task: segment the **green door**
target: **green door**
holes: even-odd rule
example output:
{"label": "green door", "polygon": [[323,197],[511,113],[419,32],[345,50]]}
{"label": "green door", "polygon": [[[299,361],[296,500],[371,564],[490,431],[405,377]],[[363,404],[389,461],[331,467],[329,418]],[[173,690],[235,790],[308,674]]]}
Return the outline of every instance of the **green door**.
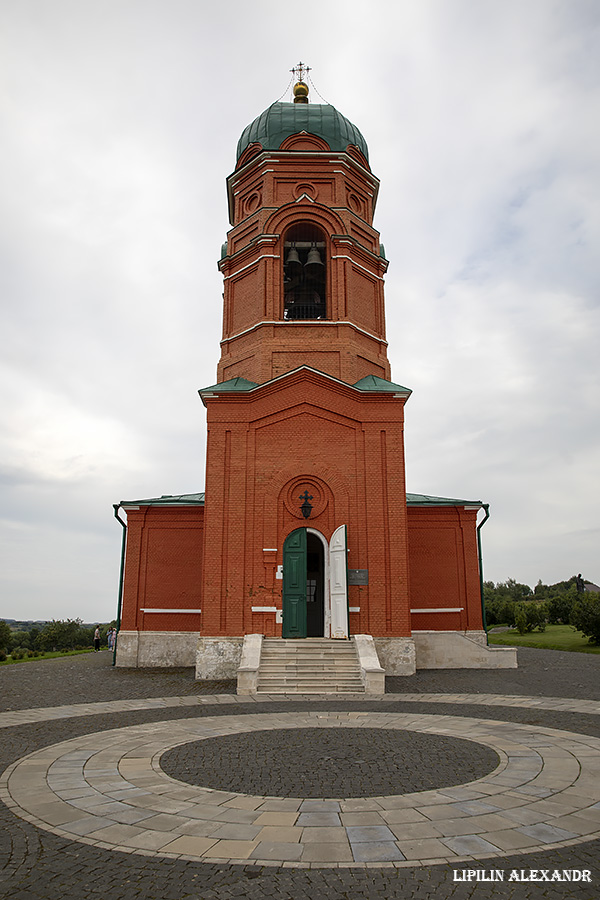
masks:
{"label": "green door", "polygon": [[283,613],[282,636],[286,638],[303,638],[307,636],[307,610],[306,603],[307,581],[307,540],[305,527],[292,532],[285,540],[283,551]]}

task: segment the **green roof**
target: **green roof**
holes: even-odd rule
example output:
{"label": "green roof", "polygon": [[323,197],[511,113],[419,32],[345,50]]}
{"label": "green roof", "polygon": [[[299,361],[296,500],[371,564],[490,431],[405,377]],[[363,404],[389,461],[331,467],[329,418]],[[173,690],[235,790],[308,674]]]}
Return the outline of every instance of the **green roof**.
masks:
{"label": "green roof", "polygon": [[223,382],[215,384],[201,389],[197,392],[201,395],[205,393],[222,393],[231,392],[248,391],[258,387],[257,383],[238,376]]}
{"label": "green roof", "polygon": [[353,386],[362,391],[373,391],[380,392],[401,393],[410,394],[411,390],[403,386],[386,380],[374,375],[369,375],[356,382]]}
{"label": "green roof", "polygon": [[[350,386],[358,390],[366,392],[380,392],[410,395],[412,390],[403,386],[386,380],[374,375],[368,375]],[[242,392],[250,391],[262,385],[239,376],[198,390],[199,395],[211,394]],[[292,370],[271,380],[275,380],[298,370]],[[297,368],[311,369],[311,366],[301,366]]]}
{"label": "green roof", "polygon": [[429,495],[410,493],[406,492],[407,506],[484,506],[482,500],[471,500],[446,498]]}
{"label": "green roof", "polygon": [[245,128],[238,142],[236,159],[238,159],[249,145],[256,142],[260,143],[265,150],[278,150],[285,138],[304,131],[316,135],[324,139],[333,151],[345,151],[349,144],[356,145],[368,160],[368,146],[359,129],[332,106],[328,104],[298,103],[275,102],[263,112],[249,125]]}
{"label": "green roof", "polygon": [[[121,501],[120,506],[181,506],[204,505],[206,495],[202,492],[176,495],[162,495],[162,497],[137,500]],[[483,502],[479,500],[471,500],[447,498],[406,492],[407,506],[484,506]]]}
{"label": "green roof", "polygon": [[176,495],[163,495],[157,498],[152,498],[139,500],[121,501],[120,506],[179,506],[204,505],[205,498],[205,494],[203,493],[196,493]]}

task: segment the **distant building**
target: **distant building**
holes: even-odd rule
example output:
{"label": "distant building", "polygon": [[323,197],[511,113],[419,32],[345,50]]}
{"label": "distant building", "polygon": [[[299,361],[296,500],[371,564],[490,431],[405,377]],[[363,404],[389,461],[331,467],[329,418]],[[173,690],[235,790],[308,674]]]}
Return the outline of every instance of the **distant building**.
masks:
{"label": "distant building", "polygon": [[223,335],[216,383],[199,391],[207,411],[208,429],[205,492],[120,502],[127,517],[125,575],[117,663],[124,666],[195,665],[202,679],[235,677],[245,635],[292,638],[319,637],[345,640],[356,634],[372,636],[381,664],[389,674],[411,675],[416,667],[515,666],[514,654],[488,651],[482,616],[477,522],[488,517],[483,502],[405,493],[404,408],[411,390],[391,380],[385,329],[384,278],[388,263],[372,220],[380,184],[369,167],[367,145],[360,131],[331,105],[307,103],[307,88],[301,81],[295,86],[295,103],[274,103],[245,128],[238,144],[236,169],[227,181],[231,229],[219,264],[224,280]]}

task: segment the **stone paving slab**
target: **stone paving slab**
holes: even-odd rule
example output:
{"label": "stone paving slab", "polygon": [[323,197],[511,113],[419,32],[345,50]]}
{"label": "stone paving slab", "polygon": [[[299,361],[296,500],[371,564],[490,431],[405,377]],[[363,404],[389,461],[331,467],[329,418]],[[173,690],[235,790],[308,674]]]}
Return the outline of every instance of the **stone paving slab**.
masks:
{"label": "stone paving slab", "polygon": [[[304,864],[311,867],[353,865],[432,865],[440,861],[456,863],[502,855],[512,848],[526,853],[567,846],[600,837],[600,738],[504,721],[370,711],[363,713],[283,712],[169,721],[90,734],[47,747],[11,765],[0,779],[0,795],[16,814],[39,827],[99,847],[203,861],[237,860],[264,865]],[[166,750],[181,743],[237,733],[286,728],[383,728],[459,737],[492,747],[501,760],[495,771],[473,782],[444,789],[369,798],[368,820],[345,820],[349,798],[304,799],[257,796],[184,785],[162,772],[159,759]],[[286,816],[285,821],[268,821],[271,816]],[[546,797],[539,799],[540,780]]]}
{"label": "stone paving slab", "polygon": [[[0,712],[0,728],[20,726],[25,724],[84,716],[111,715],[120,712],[212,705],[216,703],[233,705],[272,702],[332,702],[332,694],[312,695],[292,694],[238,696],[234,694],[207,695],[189,695],[128,700],[104,701]],[[583,713],[594,715],[600,715],[600,700],[492,694],[402,693],[367,696],[362,694],[334,695],[335,701],[358,702],[362,701],[366,704],[398,702],[433,703],[497,706]],[[364,713],[354,713],[358,717]]]}

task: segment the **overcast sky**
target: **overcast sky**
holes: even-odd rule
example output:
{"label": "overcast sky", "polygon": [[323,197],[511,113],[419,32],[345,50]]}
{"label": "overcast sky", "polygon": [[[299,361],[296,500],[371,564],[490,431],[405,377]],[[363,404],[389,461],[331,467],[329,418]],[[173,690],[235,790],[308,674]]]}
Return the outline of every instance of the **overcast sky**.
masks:
{"label": "overcast sky", "polygon": [[406,409],[407,483],[410,491],[488,501],[492,516],[483,530],[485,579],[551,583],[578,573],[599,583],[600,334],[598,281],[600,130],[600,6],[596,0],[391,0],[323,2],[317,6],[232,0],[227,5],[190,0],[0,0],[0,105],[3,135],[0,175],[0,270],[2,357],[0,364],[0,617],[110,619],[115,616],[121,535],[111,504],[121,500],[204,490],[205,412],[196,390],[214,382],[219,349],[222,281],[215,264],[228,228],[225,177],[234,169],[236,141],[244,127],[285,92],[291,66],[303,59],[319,92],[360,128],[369,145],[372,170],[382,180],[375,221],[391,264],[386,281],[388,340],[394,380],[414,390]]}

